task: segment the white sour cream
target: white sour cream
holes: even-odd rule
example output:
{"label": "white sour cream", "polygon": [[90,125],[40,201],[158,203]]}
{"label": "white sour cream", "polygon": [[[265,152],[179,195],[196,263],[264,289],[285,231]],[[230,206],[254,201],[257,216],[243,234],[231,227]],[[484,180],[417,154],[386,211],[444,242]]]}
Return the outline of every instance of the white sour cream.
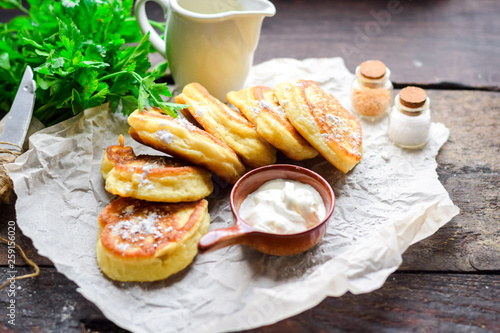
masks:
{"label": "white sour cream", "polygon": [[315,225],[314,221],[322,221],[326,215],[326,210],[322,198],[315,188],[310,185],[302,183],[298,181],[285,179],[276,179],[267,182],[260,186],[257,190],[246,197],[240,206],[239,215],[246,223],[251,225],[260,230],[273,233],[288,234],[305,231]]}

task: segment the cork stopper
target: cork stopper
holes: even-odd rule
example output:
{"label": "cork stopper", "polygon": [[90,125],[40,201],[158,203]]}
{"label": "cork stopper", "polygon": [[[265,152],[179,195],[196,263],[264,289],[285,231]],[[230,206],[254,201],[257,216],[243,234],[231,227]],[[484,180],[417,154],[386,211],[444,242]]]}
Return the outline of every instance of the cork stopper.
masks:
{"label": "cork stopper", "polygon": [[383,77],[385,75],[386,71],[386,67],[384,63],[380,61],[376,60],[369,60],[362,63],[359,68],[360,72],[360,74],[364,77],[368,79],[379,79]]}
{"label": "cork stopper", "polygon": [[417,87],[409,86],[402,89],[399,94],[400,102],[403,106],[410,108],[418,108],[422,107],[425,103],[427,98],[426,92],[422,89]]}

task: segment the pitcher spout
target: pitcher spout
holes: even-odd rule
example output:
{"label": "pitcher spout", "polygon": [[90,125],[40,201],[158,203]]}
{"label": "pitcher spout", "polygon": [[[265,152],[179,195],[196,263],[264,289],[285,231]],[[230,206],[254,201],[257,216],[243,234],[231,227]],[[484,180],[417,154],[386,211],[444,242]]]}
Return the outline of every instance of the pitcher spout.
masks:
{"label": "pitcher spout", "polygon": [[240,3],[243,9],[243,13],[247,14],[262,15],[262,18],[267,17],[273,17],[276,13],[276,9],[274,5],[270,1],[266,0],[240,0]]}
{"label": "pitcher spout", "polygon": [[271,17],[275,15],[276,11],[275,7],[269,0],[238,0],[243,10],[233,14],[233,18],[246,44],[249,51],[253,52],[257,47],[259,40],[262,22],[265,17]]}

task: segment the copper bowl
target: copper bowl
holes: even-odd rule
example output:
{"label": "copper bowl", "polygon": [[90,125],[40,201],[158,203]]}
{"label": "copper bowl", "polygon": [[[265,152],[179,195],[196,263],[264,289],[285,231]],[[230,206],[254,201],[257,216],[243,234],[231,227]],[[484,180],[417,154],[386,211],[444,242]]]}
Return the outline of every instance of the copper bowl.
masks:
{"label": "copper bowl", "polygon": [[[287,164],[275,164],[255,169],[245,174],[234,186],[230,195],[230,205],[237,222],[231,227],[210,231],[199,240],[198,248],[201,253],[237,244],[247,245],[263,253],[280,256],[297,254],[306,251],[318,243],[326,232],[328,221],[334,209],[335,197],[333,190],[328,182],[318,174],[306,168]],[[313,186],[322,197],[326,210],[326,217],[313,227],[300,233],[286,234],[270,233],[259,230],[243,221],[238,214],[239,208],[246,197],[267,181],[279,178],[294,180]]]}

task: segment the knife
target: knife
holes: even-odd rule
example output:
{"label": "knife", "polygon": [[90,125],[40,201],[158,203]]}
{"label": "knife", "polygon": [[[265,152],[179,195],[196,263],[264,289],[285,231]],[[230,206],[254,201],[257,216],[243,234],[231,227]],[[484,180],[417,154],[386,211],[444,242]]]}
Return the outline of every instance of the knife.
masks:
{"label": "knife", "polygon": [[33,72],[30,66],[27,66],[10,110],[6,116],[7,118],[4,128],[0,136],[0,144],[0,156],[2,155],[1,148],[14,152],[21,153],[25,138],[31,122],[35,99],[36,82],[33,79]]}

